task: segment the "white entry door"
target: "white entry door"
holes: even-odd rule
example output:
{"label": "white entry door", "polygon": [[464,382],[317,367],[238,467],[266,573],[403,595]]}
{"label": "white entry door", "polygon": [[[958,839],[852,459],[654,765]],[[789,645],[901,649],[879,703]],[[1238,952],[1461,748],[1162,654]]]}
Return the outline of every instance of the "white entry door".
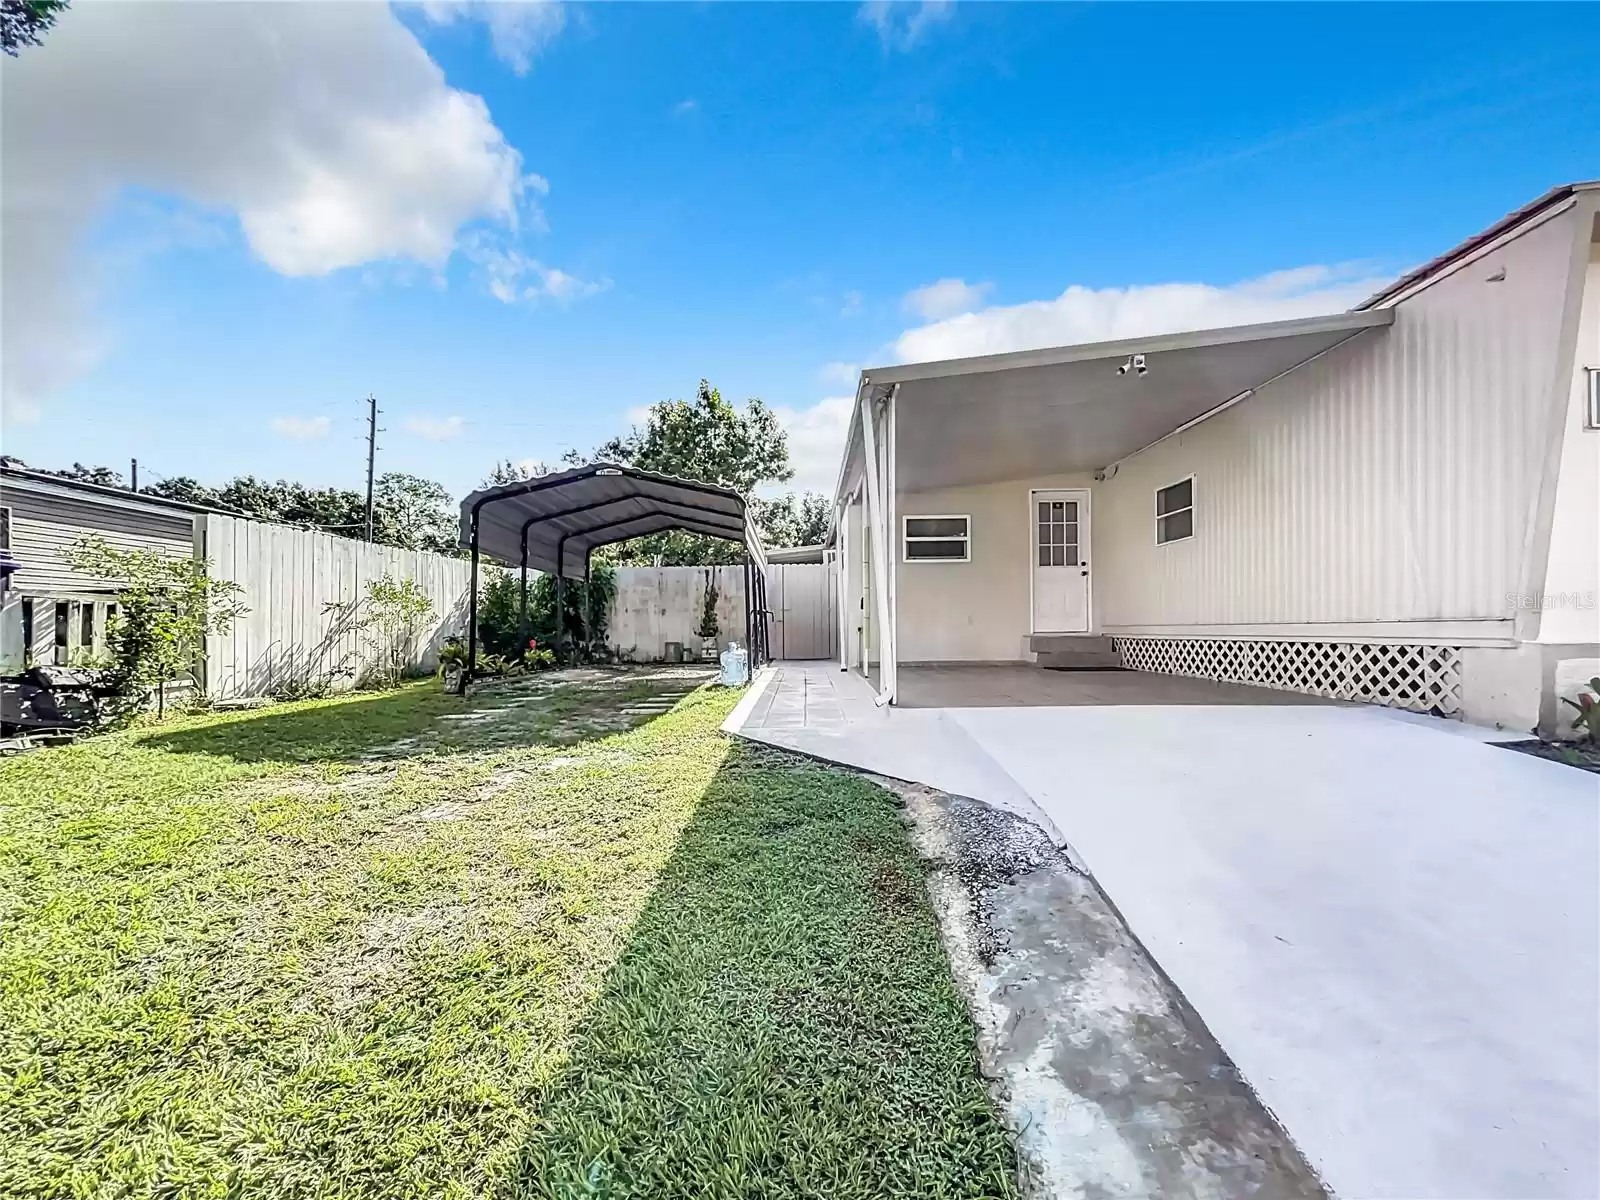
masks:
{"label": "white entry door", "polygon": [[1089,496],[1085,490],[1031,492],[1033,633],[1085,633],[1090,629],[1089,520]]}

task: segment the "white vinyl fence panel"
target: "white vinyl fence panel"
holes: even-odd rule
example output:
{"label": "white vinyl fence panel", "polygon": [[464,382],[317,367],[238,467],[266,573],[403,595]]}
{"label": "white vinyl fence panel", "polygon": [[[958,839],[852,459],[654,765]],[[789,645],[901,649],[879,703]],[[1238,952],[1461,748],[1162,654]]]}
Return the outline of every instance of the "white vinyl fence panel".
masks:
{"label": "white vinyl fence panel", "polygon": [[659,661],[665,657],[666,643],[675,642],[698,649],[700,640],[695,631],[699,625],[708,574],[713,574],[719,592],[717,606],[719,647],[731,641],[746,644],[744,579],[742,566],[712,567],[619,567],[616,571],[616,591],[609,618],[608,641],[621,659],[639,661]]}
{"label": "white vinyl fence panel", "polygon": [[240,584],[249,611],[226,635],[208,639],[206,677],[208,692],[217,699],[255,696],[324,679],[338,687],[350,687],[377,659],[376,649],[350,619],[328,607],[361,600],[369,582],[384,576],[415,580],[433,602],[433,611],[422,625],[413,647],[412,666],[419,670],[432,670],[445,637],[465,632],[470,566],[465,560],[368,544],[326,534],[224,516],[206,516],[206,552],[212,576]]}
{"label": "white vinyl fence panel", "polygon": [[[698,627],[709,569],[714,572],[718,592],[718,644],[746,643],[743,567],[735,566],[715,567],[620,567],[616,573],[617,588],[609,619],[608,640],[620,658],[654,662],[664,658],[668,641],[699,649]],[[837,618],[833,571],[824,564],[773,564],[769,567],[767,601],[773,612],[770,649],[777,658],[828,658],[837,654]]]}

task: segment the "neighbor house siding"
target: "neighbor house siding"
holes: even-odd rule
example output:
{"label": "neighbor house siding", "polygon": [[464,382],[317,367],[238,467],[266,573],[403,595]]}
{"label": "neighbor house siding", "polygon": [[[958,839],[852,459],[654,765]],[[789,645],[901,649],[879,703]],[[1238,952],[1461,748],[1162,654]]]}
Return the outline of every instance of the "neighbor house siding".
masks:
{"label": "neighbor house siding", "polygon": [[91,496],[73,496],[31,487],[28,483],[7,479],[0,481],[0,504],[12,508],[12,553],[21,565],[12,578],[12,586],[19,595],[62,595],[111,591],[112,583],[74,570],[67,562],[66,549],[83,534],[95,534],[119,550],[152,550],[166,554],[186,556],[194,552],[194,518],[187,514],[133,509]]}
{"label": "neighbor house siding", "polygon": [[[1468,623],[1487,636],[1509,636],[1533,501],[1539,485],[1550,391],[1556,367],[1574,233],[1571,212],[1548,221],[1398,304],[1393,327],[1364,333],[1223,413],[1122,462],[1095,492],[1095,546],[1100,624],[1106,632],[1205,630],[1224,637],[1228,626],[1383,625],[1402,638],[1407,623]],[[1195,477],[1195,537],[1167,545],[1154,542],[1153,509],[1155,489],[1191,474]]]}
{"label": "neighbor house siding", "polygon": [[[1030,490],[1096,487],[1088,475],[1072,474],[898,494],[897,518],[922,515],[970,515],[970,560],[965,562],[904,562],[897,528],[894,547],[898,605],[898,655],[900,662],[984,662],[1029,660],[1028,638],[1032,628],[1031,590],[1032,562]],[[1092,509],[1090,541],[1085,554],[1094,582],[1098,548],[1104,544]],[[1096,616],[1096,602],[1091,598],[1091,620]]]}

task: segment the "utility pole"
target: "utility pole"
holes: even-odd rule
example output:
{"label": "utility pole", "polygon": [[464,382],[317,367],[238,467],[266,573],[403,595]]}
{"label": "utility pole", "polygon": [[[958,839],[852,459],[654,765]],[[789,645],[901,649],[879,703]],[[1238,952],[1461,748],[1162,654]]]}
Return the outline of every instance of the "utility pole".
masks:
{"label": "utility pole", "polygon": [[131,473],[130,490],[134,492],[138,492],[138,462],[137,458],[131,458]]}
{"label": "utility pole", "polygon": [[369,411],[368,460],[367,465],[365,516],[365,540],[369,543],[373,542],[374,481],[375,459],[378,408],[375,397],[369,393],[368,401]]}

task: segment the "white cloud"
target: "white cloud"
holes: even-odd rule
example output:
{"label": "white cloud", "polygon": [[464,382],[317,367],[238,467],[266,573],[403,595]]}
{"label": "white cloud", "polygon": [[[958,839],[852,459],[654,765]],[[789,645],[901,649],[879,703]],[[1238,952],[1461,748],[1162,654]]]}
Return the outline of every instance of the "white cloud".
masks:
{"label": "white cloud", "polygon": [[0,89],[5,159],[3,194],[4,394],[8,408],[23,411],[94,364],[104,341],[87,319],[99,284],[95,263],[79,260],[85,232],[125,188],[145,189],[211,213],[235,214],[249,248],[272,269],[290,276],[316,276],[363,263],[406,258],[439,269],[453,252],[461,225],[481,218],[514,229],[527,200],[545,188],[495,126],[482,99],[452,88],[416,40],[384,4],[102,4],[79,4],[63,14],[44,49],[7,62]]}
{"label": "white cloud", "polygon": [[483,271],[489,293],[506,304],[547,298],[564,305],[610,289],[611,280],[586,281],[558,268],[548,266],[503,243],[503,239],[476,237],[468,241],[464,251]]}
{"label": "white cloud", "polygon": [[674,105],[671,111],[674,116],[679,117],[684,117],[689,115],[698,109],[698,101],[692,98],[687,98]]}
{"label": "white cloud", "polygon": [[459,436],[463,427],[463,418],[457,415],[441,418],[437,418],[424,415],[413,415],[405,418],[403,426],[406,431],[417,436],[434,441],[452,440]]}
{"label": "white cloud", "polygon": [[853,290],[845,292],[839,316],[848,317],[860,314],[863,306],[864,296],[860,291]]}
{"label": "white cloud", "polygon": [[939,320],[971,311],[979,307],[994,285],[989,283],[969,284],[960,279],[946,278],[909,292],[903,299],[903,308],[926,320]]}
{"label": "white cloud", "polygon": [[273,419],[271,423],[273,430],[282,436],[295,440],[312,440],[324,437],[329,433],[331,424],[329,416],[305,417],[281,416]]}
{"label": "white cloud", "polygon": [[835,485],[848,427],[854,404],[854,394],[826,398],[810,408],[798,409],[779,407],[773,411],[786,431],[791,466],[796,474],[787,486],[797,491],[814,490],[831,496]]}
{"label": "white cloud", "polygon": [[818,379],[826,385],[844,387],[853,387],[857,382],[861,368],[859,364],[851,362],[837,361],[825,364],[817,373]]}
{"label": "white cloud", "polygon": [[566,17],[564,6],[556,0],[424,0],[422,11],[429,20],[437,24],[449,24],[461,19],[478,19],[488,27],[496,55],[519,75],[525,75],[531,67],[532,61],[563,29]]}
{"label": "white cloud", "polygon": [[1094,289],[1073,285],[1054,299],[987,308],[907,330],[893,344],[894,357],[903,362],[927,361],[1295,318],[1343,311],[1372,293],[1389,280],[1365,273],[1366,267],[1305,266],[1226,286],[1192,283],[1171,283],[1123,288]]}
{"label": "white cloud", "polygon": [[907,51],[919,44],[932,27],[954,17],[954,0],[923,0],[919,3],[898,2],[894,0],[869,0],[858,9],[858,19],[874,27],[885,49]]}

